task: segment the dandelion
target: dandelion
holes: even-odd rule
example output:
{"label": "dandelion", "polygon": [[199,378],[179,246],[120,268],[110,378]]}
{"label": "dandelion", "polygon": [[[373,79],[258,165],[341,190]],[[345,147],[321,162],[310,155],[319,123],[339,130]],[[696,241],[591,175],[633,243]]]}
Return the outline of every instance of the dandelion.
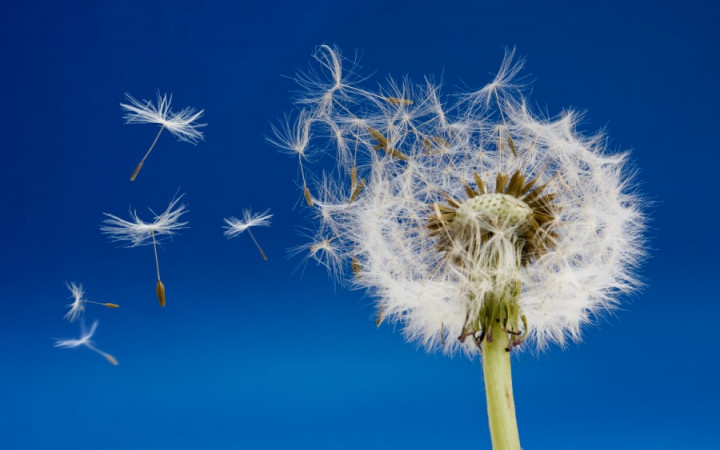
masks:
{"label": "dandelion", "polygon": [[[375,93],[342,82],[341,64],[322,64],[330,70],[327,95],[318,95],[318,76],[300,81],[311,89],[307,98],[301,99],[302,111],[296,127],[308,128],[308,149],[333,148],[313,129],[339,129],[342,135],[329,141],[351,143],[353,158],[336,157],[336,167],[312,178],[323,181],[312,187],[318,238],[306,247],[314,258],[324,241],[341,264],[325,264],[354,287],[366,289],[377,300],[377,322],[399,323],[407,339],[433,350],[482,355],[491,435],[494,449],[519,449],[510,370],[510,351],[530,345],[538,349],[580,338],[581,326],[617,305],[619,296],[633,291],[639,284],[634,272],[643,255],[644,217],[642,199],[635,193],[626,153],[609,153],[603,135],[585,136],[577,131],[578,116],[570,110],[555,118],[538,117],[526,104],[517,75],[521,67],[508,52],[495,79],[483,89],[462,96],[445,98],[429,80],[419,85],[393,83]],[[323,51],[334,53],[322,61],[342,61],[337,51],[323,46]],[[336,149],[338,156],[347,151],[345,147]]]}
{"label": "dandelion", "polygon": [[73,282],[70,282],[65,285],[70,291],[73,302],[67,305],[70,309],[64,317],[71,322],[75,321],[84,312],[86,303],[98,304],[110,308],[118,308],[119,305],[112,303],[104,302],[106,303],[91,301],[84,298],[85,294],[82,284],[77,284]]}
{"label": "dandelion", "polygon": [[157,142],[162,132],[166,129],[180,140],[194,144],[203,139],[203,133],[197,129],[206,125],[195,123],[203,114],[204,110],[197,111],[193,108],[187,107],[178,112],[172,112],[170,108],[172,97],[165,94],[161,96],[158,91],[157,98],[157,107],[151,101],[145,100],[139,101],[129,94],[125,94],[128,103],[119,104],[125,112],[124,118],[126,124],[142,124],[146,123],[162,125],[151,145],[129,179],[134,181],[147,158]]}
{"label": "dandelion", "polygon": [[243,220],[233,217],[224,219],[225,223],[227,224],[224,235],[229,238],[233,238],[246,231],[258,249],[263,259],[267,261],[268,259],[265,253],[254,236],[252,232],[251,228],[256,227],[265,227],[270,226],[271,222],[272,214],[269,214],[269,210],[267,210],[262,213],[253,214],[249,209],[243,210]]}
{"label": "dandelion", "polygon": [[182,195],[172,200],[164,212],[160,214],[153,213],[154,217],[153,222],[146,222],[140,219],[136,211],[131,209],[129,221],[108,213],[103,213],[108,219],[104,220],[100,230],[115,241],[127,242],[127,247],[135,247],[152,244],[154,251],[157,277],[156,294],[161,306],[165,307],[165,287],[161,280],[159,266],[157,247],[158,240],[164,236],[172,236],[187,225],[187,222],[180,222],[181,217],[187,212],[186,205],[182,204],[178,205]]}
{"label": "dandelion", "polygon": [[78,339],[65,339],[57,340],[54,346],[57,348],[74,348],[83,346],[101,355],[109,362],[115,366],[117,366],[118,362],[115,357],[95,347],[94,343],[91,339],[97,329],[98,321],[94,321],[90,329],[91,330],[85,330],[84,324],[81,324],[81,337]]}

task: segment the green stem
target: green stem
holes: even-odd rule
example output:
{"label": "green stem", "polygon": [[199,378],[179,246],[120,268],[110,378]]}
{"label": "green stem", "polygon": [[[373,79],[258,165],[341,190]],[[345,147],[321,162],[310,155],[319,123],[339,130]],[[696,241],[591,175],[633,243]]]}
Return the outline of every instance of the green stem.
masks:
{"label": "green stem", "polygon": [[492,328],[492,342],[488,342],[486,338],[482,344],[482,356],[488,411],[489,424],[493,450],[521,450],[520,446],[513,395],[510,356],[510,352],[506,350],[509,340],[507,332],[496,322]]}

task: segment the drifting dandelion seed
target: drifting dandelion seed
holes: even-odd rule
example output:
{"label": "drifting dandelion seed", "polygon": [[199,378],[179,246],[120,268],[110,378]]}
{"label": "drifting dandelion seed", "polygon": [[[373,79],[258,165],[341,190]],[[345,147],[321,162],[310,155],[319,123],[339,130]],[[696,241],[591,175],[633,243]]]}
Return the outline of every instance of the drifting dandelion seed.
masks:
{"label": "drifting dandelion seed", "polygon": [[296,122],[292,125],[287,116],[280,126],[271,125],[274,138],[268,138],[269,142],[283,149],[292,154],[297,154],[303,189],[304,197],[308,206],[313,206],[311,195],[308,188],[303,167],[303,159],[307,158],[306,149],[310,139],[310,122],[303,112],[301,112]]}
{"label": "drifting dandelion seed", "polygon": [[71,322],[75,321],[84,312],[86,303],[90,303],[104,306],[110,308],[117,308],[120,306],[114,303],[90,301],[84,298],[85,294],[82,284],[77,284],[73,282],[70,282],[65,285],[70,291],[73,302],[67,305],[70,309],[64,317]]}
{"label": "drifting dandelion seed", "polygon": [[309,90],[294,130],[287,130],[285,135],[313,136],[312,128],[340,130],[342,135],[317,143],[309,138],[302,152],[332,147],[332,143],[355,143],[353,159],[343,158],[347,148],[338,146],[337,180],[323,176],[313,200],[318,227],[316,240],[304,247],[314,258],[325,245],[331,258],[325,265],[338,275],[351,274],[346,281],[377,297],[377,322],[401,323],[408,339],[451,354],[458,349],[470,355],[482,353],[492,439],[494,449],[519,449],[510,372],[510,351],[528,341],[539,350],[554,342],[563,345],[568,339],[579,340],[581,326],[617,304],[619,295],[633,291],[639,284],[634,271],[643,256],[644,213],[642,200],[636,193],[626,166],[627,153],[608,153],[603,135],[584,137],[576,131],[577,115],[568,111],[555,119],[539,118],[528,109],[517,76],[524,62],[514,60],[514,51],[508,52],[493,82],[449,105],[439,98],[439,89],[428,81],[419,86],[391,83],[384,91],[397,93],[390,97],[351,86],[341,72],[342,59],[336,50],[323,45],[319,61],[330,73],[324,83],[316,71],[298,81]]}
{"label": "drifting dandelion seed", "polygon": [[180,222],[181,216],[187,212],[186,205],[182,204],[178,205],[182,195],[172,200],[164,212],[156,215],[151,209],[155,219],[151,222],[145,222],[139,218],[136,211],[130,211],[130,221],[122,219],[112,214],[102,213],[109,218],[104,220],[100,230],[115,241],[128,242],[127,247],[135,247],[152,244],[154,251],[157,275],[156,292],[160,305],[164,307],[166,303],[164,285],[161,281],[157,248],[157,242],[161,237],[174,235],[189,222]]}
{"label": "drifting dandelion seed", "polygon": [[165,94],[161,96],[158,91],[157,98],[157,107],[150,101],[145,100],[139,101],[129,94],[125,94],[128,104],[122,102],[120,106],[126,111],[124,117],[126,124],[143,124],[147,123],[162,125],[151,145],[129,179],[134,181],[147,158],[157,142],[162,132],[166,129],[180,140],[193,144],[203,139],[203,133],[197,129],[207,125],[195,123],[203,114],[204,110],[197,111],[193,108],[187,107],[178,112],[172,112],[170,108],[172,97]]}
{"label": "drifting dandelion seed", "polygon": [[301,255],[306,256],[295,270],[303,272],[309,260],[314,260],[317,264],[326,268],[331,278],[339,278],[343,273],[343,263],[342,259],[345,255],[340,253],[339,250],[333,242],[333,238],[317,235],[314,240],[307,242],[292,249],[288,252],[290,257]]}
{"label": "drifting dandelion seed", "polygon": [[268,259],[265,253],[254,236],[252,232],[251,228],[256,227],[266,227],[271,225],[272,214],[269,214],[269,210],[267,210],[262,213],[253,214],[250,209],[243,210],[243,220],[233,217],[224,219],[226,225],[224,235],[229,238],[235,237],[247,231],[250,237],[258,249],[263,259],[267,261]]}
{"label": "drifting dandelion seed", "polygon": [[77,339],[65,339],[57,340],[54,347],[59,348],[75,348],[83,346],[101,355],[114,366],[118,365],[117,359],[111,355],[95,347],[94,343],[91,339],[96,331],[98,325],[98,321],[94,321],[90,329],[91,330],[85,330],[84,324],[81,323],[81,337]]}

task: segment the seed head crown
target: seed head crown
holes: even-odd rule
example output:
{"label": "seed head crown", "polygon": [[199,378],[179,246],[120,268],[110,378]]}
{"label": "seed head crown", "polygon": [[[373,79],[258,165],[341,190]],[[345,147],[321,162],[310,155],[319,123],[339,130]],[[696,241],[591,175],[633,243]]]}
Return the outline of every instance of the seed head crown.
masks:
{"label": "seed head crown", "polygon": [[532,209],[524,202],[508,194],[496,193],[491,193],[478,196],[468,199],[457,208],[455,220],[459,223],[464,224],[469,224],[481,217],[505,224],[510,227],[522,227],[527,222],[528,218],[532,213]]}

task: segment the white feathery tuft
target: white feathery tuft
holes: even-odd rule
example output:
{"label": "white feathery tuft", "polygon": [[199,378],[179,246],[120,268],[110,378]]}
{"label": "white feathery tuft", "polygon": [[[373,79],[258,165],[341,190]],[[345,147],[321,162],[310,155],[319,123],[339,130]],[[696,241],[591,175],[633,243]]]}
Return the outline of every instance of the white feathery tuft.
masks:
{"label": "white feathery tuft", "polygon": [[267,138],[268,142],[278,147],[287,151],[292,154],[296,154],[304,158],[306,149],[310,139],[310,122],[305,115],[305,113],[301,111],[296,121],[292,124],[287,116],[277,127],[274,123],[271,127],[273,134],[273,138]]}
{"label": "white feathery tuft", "polygon": [[253,214],[251,210],[245,209],[243,212],[243,219],[238,219],[233,217],[224,219],[226,225],[225,237],[232,238],[247,231],[251,239],[256,246],[263,259],[267,261],[268,257],[253,234],[252,228],[257,227],[266,227],[271,225],[272,214],[269,214],[269,210],[259,213]]}
{"label": "white feathery tuft", "polygon": [[148,100],[139,101],[129,94],[124,94],[128,103],[119,104],[125,111],[124,119],[126,124],[160,124],[180,140],[194,144],[203,139],[203,133],[197,129],[206,126],[205,124],[194,123],[204,114],[204,110],[198,110],[188,107],[176,112],[171,111],[172,95],[162,94],[157,92],[157,106]]}
{"label": "white feathery tuft", "polygon": [[71,309],[65,314],[64,318],[71,322],[75,321],[80,315],[84,312],[85,308],[84,290],[82,284],[77,284],[73,282],[68,282],[70,283],[66,283],[66,287],[70,290],[73,302],[67,305]]}
{"label": "white feathery tuft", "polygon": [[252,213],[251,210],[247,209],[243,211],[243,219],[238,219],[234,217],[226,218],[224,220],[226,224],[224,235],[229,238],[234,237],[253,227],[266,227],[271,225],[271,219],[273,215],[269,213],[269,209],[261,213]]}
{"label": "white feathery tuft", "polygon": [[81,334],[80,338],[74,339],[62,339],[56,340],[54,347],[59,348],[75,348],[83,346],[103,356],[107,361],[116,366],[118,365],[118,361],[111,355],[97,348],[92,340],[92,338],[97,329],[98,322],[96,319],[89,330],[85,330],[84,324],[81,324]]}
{"label": "white feathery tuft", "polygon": [[503,100],[513,100],[512,96],[520,94],[525,85],[519,75],[525,64],[524,58],[515,58],[516,51],[514,47],[511,49],[506,49],[504,57],[499,70],[492,81],[479,90],[465,94],[465,99],[474,105],[482,105],[487,109],[494,100],[499,104]]}
{"label": "white feathery tuft", "polygon": [[186,204],[177,205],[184,195],[180,195],[172,200],[164,212],[160,214],[154,213],[154,221],[146,222],[140,219],[136,211],[131,209],[129,221],[108,213],[103,213],[108,219],[104,220],[100,230],[115,241],[128,242],[127,247],[134,247],[153,244],[153,234],[156,239],[160,239],[164,236],[172,236],[179,230],[185,228],[188,222],[180,221],[181,217],[187,212]]}

